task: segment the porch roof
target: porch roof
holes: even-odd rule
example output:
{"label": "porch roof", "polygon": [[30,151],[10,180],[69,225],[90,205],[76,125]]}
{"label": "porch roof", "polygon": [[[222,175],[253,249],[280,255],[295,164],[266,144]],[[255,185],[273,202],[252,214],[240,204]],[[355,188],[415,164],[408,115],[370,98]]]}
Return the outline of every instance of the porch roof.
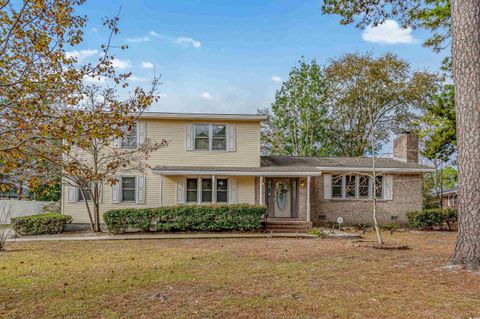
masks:
{"label": "porch roof", "polygon": [[289,176],[293,177],[300,176],[320,176],[321,172],[311,167],[307,168],[305,167],[301,168],[283,167],[208,167],[186,166],[157,166],[153,168],[153,172],[159,174],[168,176],[181,175],[212,175],[235,176]]}

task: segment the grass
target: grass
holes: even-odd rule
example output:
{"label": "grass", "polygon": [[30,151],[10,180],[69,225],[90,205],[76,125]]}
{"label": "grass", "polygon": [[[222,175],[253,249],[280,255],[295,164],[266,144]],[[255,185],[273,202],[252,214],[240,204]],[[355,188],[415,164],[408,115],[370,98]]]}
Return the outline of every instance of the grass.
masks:
{"label": "grass", "polygon": [[277,318],[459,318],[474,317],[480,315],[480,275],[462,271],[454,272],[439,268],[445,265],[453,247],[455,234],[450,232],[410,233],[385,234],[386,240],[406,242],[414,249],[405,251],[387,251],[355,248],[347,241],[319,239],[240,239],[50,242],[17,243],[8,251],[0,253],[0,318],[223,318],[227,317],[244,318],[262,317]]}

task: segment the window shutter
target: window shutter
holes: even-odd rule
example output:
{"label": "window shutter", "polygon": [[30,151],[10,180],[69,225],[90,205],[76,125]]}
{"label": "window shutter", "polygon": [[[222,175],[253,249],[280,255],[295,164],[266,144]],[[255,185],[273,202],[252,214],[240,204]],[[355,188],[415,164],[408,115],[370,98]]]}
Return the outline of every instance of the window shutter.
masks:
{"label": "window shutter", "polygon": [[332,197],[332,175],[330,174],[324,174],[324,199],[331,199]]}
{"label": "window shutter", "polygon": [[69,185],[68,188],[68,197],[67,201],[70,202],[77,202],[78,200],[78,188],[74,186]]}
{"label": "window shutter", "polygon": [[111,146],[113,148],[119,148],[121,147],[121,143],[122,139],[121,137],[115,137],[112,139]]}
{"label": "window shutter", "polygon": [[184,177],[177,177],[177,195],[176,200],[177,198],[177,203],[185,203],[185,192],[186,178]]}
{"label": "window shutter", "polygon": [[144,176],[140,176],[140,175],[136,177],[136,181],[137,185],[136,184],[136,189],[137,195],[136,193],[137,204],[144,204],[145,202],[145,181],[146,177]]}
{"label": "window shutter", "polygon": [[111,187],[112,192],[111,201],[113,203],[119,203],[120,201],[122,177],[118,176],[117,177],[117,183]]}
{"label": "window shutter", "polygon": [[144,121],[138,121],[137,124],[137,145],[140,146],[145,143],[146,135],[146,122]]}
{"label": "window shutter", "polygon": [[393,200],[393,175],[386,175],[385,177],[384,175],[384,180],[383,189],[384,199],[389,200]]}
{"label": "window shutter", "polygon": [[186,150],[193,150],[193,142],[194,138],[193,131],[193,124],[186,124],[186,139],[185,143],[186,147]]}
{"label": "window shutter", "polygon": [[229,204],[235,204],[238,202],[237,185],[237,179],[233,177],[228,179],[228,198]]}
{"label": "window shutter", "polygon": [[236,149],[236,126],[233,124],[228,124],[227,127],[227,151],[232,152],[234,152]]}

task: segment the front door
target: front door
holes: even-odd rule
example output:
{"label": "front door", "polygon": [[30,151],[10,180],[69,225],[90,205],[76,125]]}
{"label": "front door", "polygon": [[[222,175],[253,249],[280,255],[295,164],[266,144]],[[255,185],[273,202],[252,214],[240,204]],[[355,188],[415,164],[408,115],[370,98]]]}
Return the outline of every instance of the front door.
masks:
{"label": "front door", "polygon": [[273,200],[274,212],[274,217],[288,217],[286,218],[292,217],[292,205],[291,186],[290,179],[286,178],[273,178],[274,188]]}

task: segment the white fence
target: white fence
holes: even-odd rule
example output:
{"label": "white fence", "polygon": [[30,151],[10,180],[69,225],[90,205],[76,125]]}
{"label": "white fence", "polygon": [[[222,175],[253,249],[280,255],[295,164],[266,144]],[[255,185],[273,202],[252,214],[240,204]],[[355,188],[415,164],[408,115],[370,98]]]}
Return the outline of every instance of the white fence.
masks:
{"label": "white fence", "polygon": [[[40,201],[31,201],[11,199],[9,200],[0,200],[0,207],[5,207],[11,209],[10,217],[27,216],[31,215],[35,215],[43,212],[43,207],[50,204],[54,202]],[[7,222],[9,225],[10,221],[8,217]]]}

